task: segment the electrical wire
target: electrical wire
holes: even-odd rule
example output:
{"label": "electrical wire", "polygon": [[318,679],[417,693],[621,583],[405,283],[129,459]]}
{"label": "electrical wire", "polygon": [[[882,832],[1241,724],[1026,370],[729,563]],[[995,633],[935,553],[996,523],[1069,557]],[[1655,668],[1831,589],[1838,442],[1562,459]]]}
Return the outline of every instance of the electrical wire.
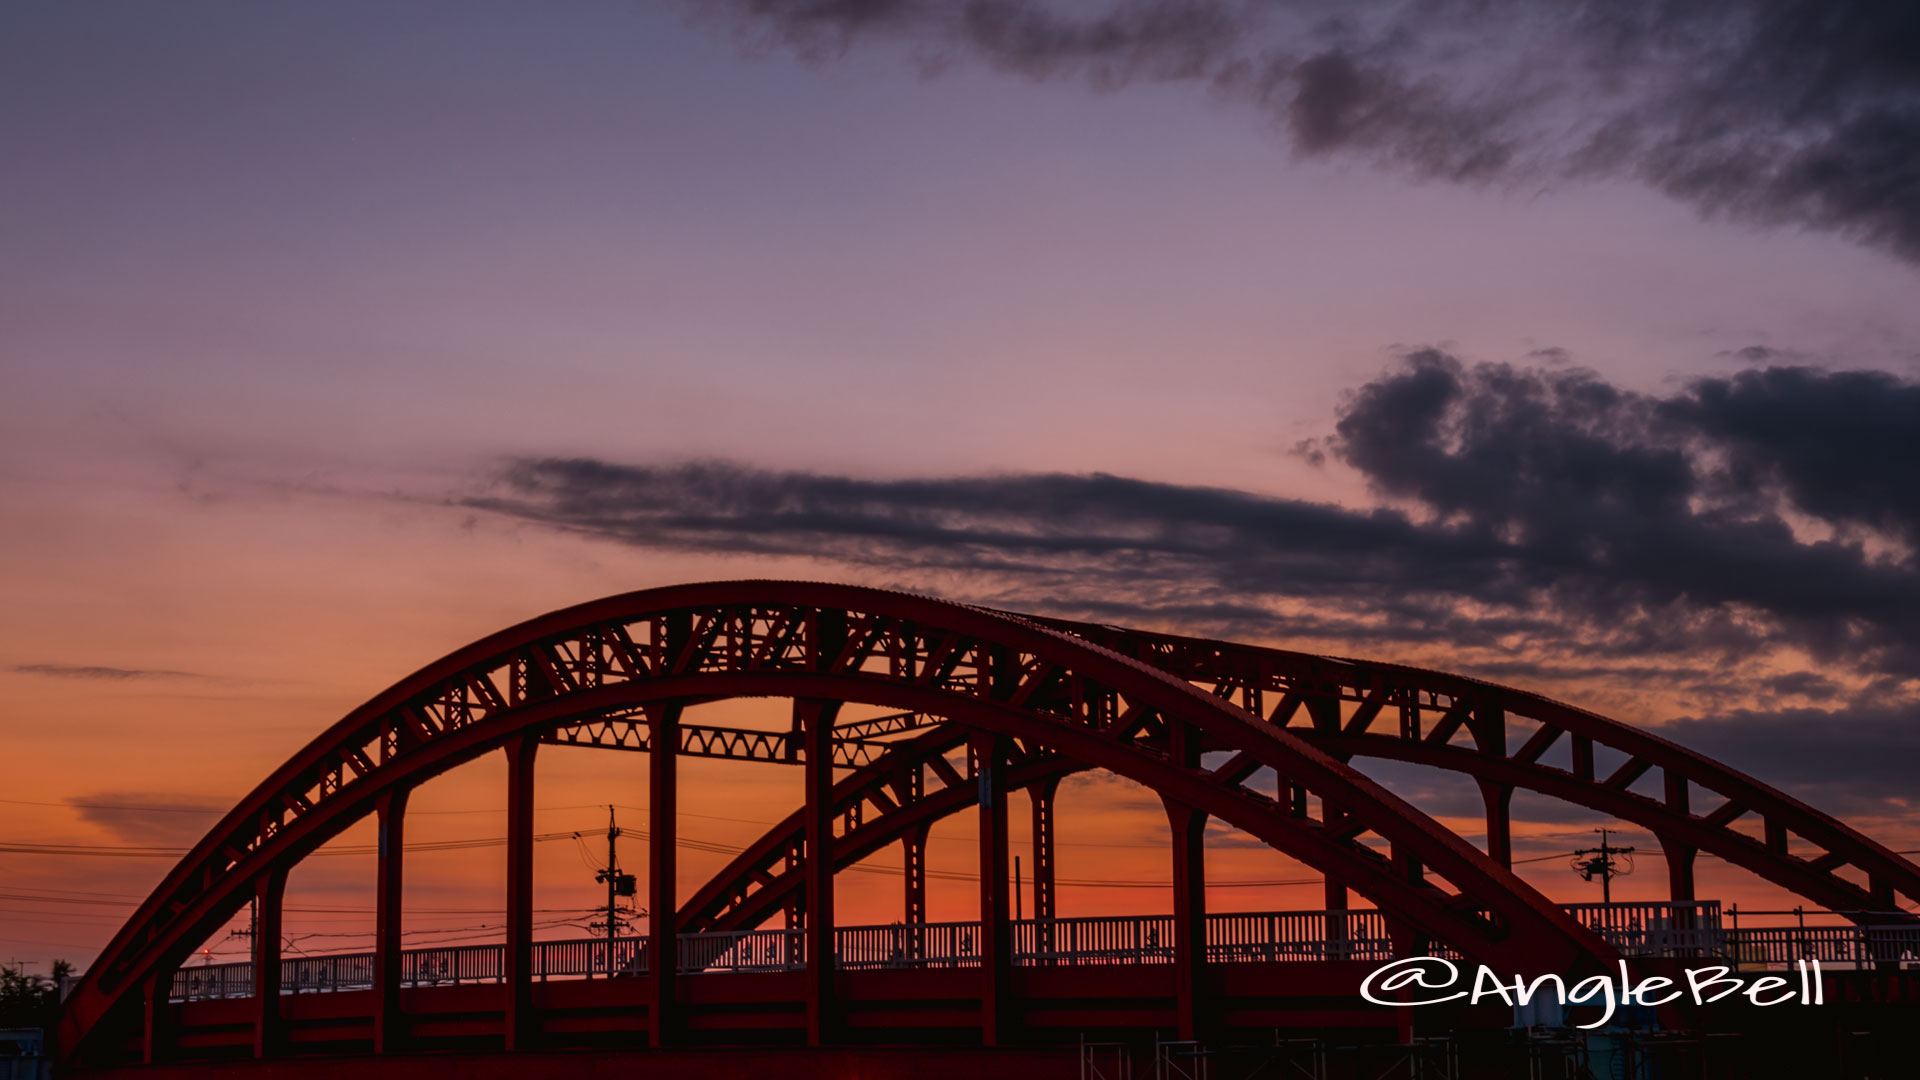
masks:
{"label": "electrical wire", "polygon": [[[0,843],[0,853],[111,858],[180,858],[189,852],[184,848],[135,845],[98,845],[35,843]],[[100,893],[57,895],[3,892],[0,900],[123,908],[138,905],[138,899]],[[1171,881],[1103,878],[1062,878],[1055,881],[1058,888],[1170,889]],[[505,845],[507,837],[483,837],[408,843],[409,853],[482,849]],[[2,804],[192,813],[218,812],[187,808],[95,803],[55,803],[0,798]],[[1290,879],[1209,881],[1209,888],[1259,888],[1319,885],[1322,877]],[[574,839],[584,866],[597,871],[581,831],[561,831],[533,835],[535,843]],[[680,835],[677,846],[713,854],[737,855],[742,847]],[[376,855],[375,845],[343,845],[314,852],[318,856]],[[318,914],[365,914],[373,909],[338,907],[287,908],[289,913]],[[977,883],[977,873],[927,869],[929,879]],[[893,876],[903,872],[899,867],[859,864],[847,869],[856,872]],[[1568,857],[1569,851],[1512,860],[1512,865],[1526,865]],[[420,909],[412,914],[449,914],[482,913],[488,909]],[[755,825],[774,824],[758,820],[684,813],[688,816]],[[1162,849],[1164,845],[1086,843],[1061,845]],[[601,808],[605,803],[535,808],[550,811]],[[500,812],[495,810],[414,811],[418,813],[459,814]],[[629,829],[624,833],[643,840],[649,835],[646,831]],[[646,808],[614,803],[629,810],[646,812]],[[540,909],[555,913],[575,911],[579,909]],[[1916,854],[1920,851],[1906,850],[1895,854]]]}
{"label": "electrical wire", "polygon": [[[190,853],[189,848],[127,845],[40,844],[0,843],[0,853],[77,856],[90,857],[180,858]],[[504,846],[508,838],[503,836],[406,843],[405,849],[410,852],[429,852],[486,848]],[[325,846],[308,857],[337,857],[375,855],[379,851],[376,844]],[[570,831],[533,834],[535,843],[568,839],[576,834]]]}
{"label": "electrical wire", "polygon": [[[140,902],[130,897],[123,900],[100,898],[111,894],[73,895],[58,896],[0,892],[0,900],[103,906],[132,906]],[[1087,879],[1056,879],[1057,886],[1083,888],[1170,888],[1170,882],[1154,880],[1093,878]],[[1324,879],[1316,878],[1231,881],[1209,881],[1209,888],[1284,887],[1319,883]],[[500,846],[505,838],[484,838],[475,840],[451,841],[421,846],[426,850],[448,850]],[[720,854],[738,854],[744,848],[681,837],[681,846]],[[962,871],[948,871],[929,868],[926,873],[931,880],[977,881],[979,875]],[[891,876],[903,872],[899,866],[856,864],[847,871]],[[583,863],[590,869],[596,869],[584,850],[584,840],[574,833],[538,834],[535,839],[541,841],[576,839],[581,842]],[[330,908],[289,908],[288,912],[356,914],[370,912],[369,908],[334,907]],[[1571,852],[1562,852],[1511,860],[1511,865],[1526,865],[1569,857]],[[475,909],[423,909],[416,914],[437,913],[468,913]],[[1894,852],[1901,855],[1920,854],[1920,848]],[[644,833],[633,830],[632,835],[644,837]],[[409,843],[408,850],[416,850],[415,845]]]}
{"label": "electrical wire", "polygon": [[[70,801],[55,802],[34,800],[0,799],[0,804],[82,809],[120,810],[144,812],[179,813],[214,815],[227,813],[227,808],[164,806],[138,804],[98,803]],[[484,809],[431,810],[409,809],[408,815],[454,815],[504,813],[504,808]],[[535,807],[536,811],[547,812],[586,809],[600,809],[606,804],[579,804],[577,805]]]}

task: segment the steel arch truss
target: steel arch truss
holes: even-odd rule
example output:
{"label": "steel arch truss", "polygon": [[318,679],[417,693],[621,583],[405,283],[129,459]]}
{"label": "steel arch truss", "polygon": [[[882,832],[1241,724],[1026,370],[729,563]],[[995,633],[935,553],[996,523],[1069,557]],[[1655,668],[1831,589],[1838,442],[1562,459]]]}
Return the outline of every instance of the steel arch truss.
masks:
{"label": "steel arch truss", "polygon": [[[1489,803],[1490,833],[1502,832],[1505,812],[1495,803],[1514,787],[1526,788],[1639,824],[1662,839],[1678,899],[1692,899],[1692,856],[1707,851],[1834,911],[1877,923],[1915,921],[1897,908],[1897,896],[1920,902],[1920,867],[1833,817],[1738,771],[1646,731],[1531,693],[1441,672],[1103,626],[1039,619],[1201,686],[1281,725],[1341,760],[1364,756],[1393,759],[1465,773],[1480,781]],[[1542,763],[1557,744],[1567,747],[1567,769]],[[1657,796],[1632,790],[1658,778]],[[1756,837],[1736,827],[1744,820],[1757,821]],[[1492,841],[1498,858],[1504,837]]]}
{"label": "steel arch truss", "polygon": [[[193,947],[253,898],[275,900],[290,866],[369,813],[396,842],[408,791],[419,782],[503,747],[509,758],[509,965],[529,939],[532,760],[540,742],[650,751],[657,806],[670,803],[677,754],[788,762],[808,768],[808,805],[765,837],[654,931],[752,926],[782,902],[796,909],[822,897],[830,935],[832,870],[966,805],[993,806],[1004,863],[1004,792],[1089,767],[1116,772],[1161,794],[1191,857],[1201,822],[1217,816],[1372,900],[1407,936],[1438,939],[1472,960],[1517,973],[1571,972],[1613,955],[1606,945],[1503,866],[1501,839],[1491,859],[1345,763],[1362,754],[1440,765],[1477,777],[1493,811],[1515,786],[1533,788],[1647,825],[1683,857],[1689,882],[1692,848],[1714,851],[1833,908],[1891,907],[1894,892],[1920,899],[1920,872],[1894,854],[1803,804],[1659,738],[1532,695],[1432,672],[1020,616],[866,588],[791,582],[725,582],[629,593],[554,613],[478,641],[402,681],[327,730],[244,799],[175,867],[110,943],[69,999],[61,1020],[64,1052],[82,1051],[105,1018],[147,1005],[150,1033],[157,986]],[[685,704],[748,695],[795,699],[793,731],[766,732],[679,723]],[[838,702],[860,702],[900,712],[836,725]],[[397,954],[397,913],[381,908],[379,955]],[[1574,767],[1550,769],[1541,758],[1555,740],[1568,739]],[[654,844],[655,875],[671,882],[671,836]],[[1656,767],[1666,786],[1657,800],[1629,788]],[[1177,870],[1175,908],[1205,903]],[[1535,725],[1518,751],[1506,748],[1512,718]],[[1594,768],[1596,746],[1625,755],[1604,777]],[[1758,840],[1732,827],[1744,813],[1765,822]],[[1263,768],[1280,778],[1272,793],[1248,785]],[[1726,801],[1694,814],[1694,792]],[[507,1045],[514,1045],[515,1005],[508,1006]],[[983,881],[996,877],[983,842]],[[255,996],[270,1003],[278,989],[269,982]],[[996,898],[983,886],[983,919]],[[856,770],[835,785],[834,766]]]}
{"label": "steel arch truss", "polygon": [[[861,702],[948,717],[973,731],[978,752],[990,760],[1016,746],[1030,755],[1044,749],[1126,776],[1161,793],[1170,805],[1226,820],[1355,889],[1414,933],[1445,942],[1470,958],[1518,972],[1562,971],[1584,966],[1611,950],[1543,897],[1410,805],[1297,737],[1181,680],[1064,632],[1009,615],[879,590],[804,583],[738,582],[668,588],[616,597],[546,616],[476,643],[406,679],[329,729],[246,798],[174,869],[103,951],[62,1012],[63,1045],[78,1049],[107,1012],[153,996],[153,982],[250,899],[283,889],[286,869],[348,826],[432,776],[502,746],[510,753],[509,817],[530,809],[533,741],[566,725],[654,704],[659,726],[672,728],[685,701],[746,696]],[[1232,747],[1243,760],[1271,767],[1317,798],[1318,817],[1292,814],[1233,774],[1198,767],[1200,746]],[[530,845],[509,838],[509,924],[530,905]],[[816,711],[808,741],[825,750],[831,707]],[[270,1001],[277,986],[255,990]]]}
{"label": "steel arch truss", "polygon": [[[1641,826],[1659,838],[1669,865],[1672,900],[1693,900],[1692,865],[1697,852],[1707,852],[1857,922],[1892,923],[1917,921],[1896,906],[1896,894],[1920,901],[1920,876],[1913,864],[1843,823],[1765,784],[1655,735],[1534,694],[1434,671],[1058,620],[1038,620],[1184,678],[1285,728],[1338,759],[1377,758],[1423,765],[1473,777],[1487,799],[1489,852],[1498,861],[1510,860],[1506,815],[1511,790],[1527,789]],[[884,816],[919,799],[919,793],[958,788],[963,780],[941,757],[964,742],[952,735],[895,745],[895,755],[842,782],[835,790],[836,809],[851,825],[876,810],[880,815],[847,839],[844,866],[966,805],[964,794],[946,795],[909,815]],[[795,818],[775,826],[681,908],[684,926],[736,930],[771,916],[766,899],[789,896],[796,880],[777,873],[773,854],[791,847]],[[1022,766],[1039,785],[1082,767],[1058,758]],[[1550,766],[1542,758],[1564,739],[1571,767]],[[1637,783],[1658,777],[1658,796],[1632,790]],[[1280,802],[1296,806],[1304,791],[1275,792]],[[1744,819],[1759,819],[1758,837],[1735,827]],[[921,725],[925,718],[901,717],[891,721],[905,729]],[[1615,760],[1601,764],[1598,751],[1612,751]]]}
{"label": "steel arch truss", "polygon": [[[891,844],[918,836],[923,843],[926,830],[938,821],[978,805],[979,759],[971,752],[965,728],[949,725],[891,746],[890,751],[834,785],[832,806],[839,829],[833,851],[836,869],[845,869]],[[686,932],[749,931],[802,898],[805,881],[793,854],[802,849],[803,811],[797,811],[762,835],[682,904],[675,922]],[[1007,792],[1042,787],[1091,766],[1042,748],[1031,754],[1016,745],[1008,755],[1001,784]]]}

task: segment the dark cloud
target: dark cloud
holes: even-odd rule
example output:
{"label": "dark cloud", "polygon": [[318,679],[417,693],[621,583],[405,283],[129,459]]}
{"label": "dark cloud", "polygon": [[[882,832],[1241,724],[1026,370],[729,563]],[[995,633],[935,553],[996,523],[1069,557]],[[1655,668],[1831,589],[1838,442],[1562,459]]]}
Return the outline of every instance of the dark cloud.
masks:
{"label": "dark cloud", "polygon": [[1340,53],[1330,53],[1310,58],[1293,69],[1292,76],[1297,88],[1289,107],[1289,118],[1295,138],[1302,149],[1309,153],[1325,151],[1349,142],[1366,127],[1368,114],[1378,107],[1382,93],[1372,80],[1362,74],[1350,58]]}
{"label": "dark cloud", "polygon": [[729,6],[740,15],[767,29],[774,40],[811,56],[843,48],[854,39],[868,33],[906,29],[925,18],[927,13],[917,0],[737,0]]}
{"label": "dark cloud", "polygon": [[707,0],[692,7],[726,15],[755,40],[768,39],[818,57],[868,37],[909,42],[924,55],[973,59],[1026,78],[1079,77],[1106,90],[1138,81],[1191,81],[1270,116],[1302,155],[1356,154],[1432,177],[1543,182],[1580,175],[1630,176],[1713,214],[1829,230],[1920,261],[1920,6],[1902,0],[1623,0],[1602,4],[1546,5],[1476,0],[1398,0],[1362,5],[1310,0],[1260,5],[1203,0],[1118,0],[1100,6],[1006,0]]}
{"label": "dark cloud", "polygon": [[1775,694],[1785,696],[1799,696],[1814,699],[1830,699],[1841,693],[1841,686],[1833,680],[1814,672],[1798,671],[1771,677],[1764,681],[1765,688]]}
{"label": "dark cloud", "polygon": [[1880,702],[1865,700],[1837,709],[1732,710],[1715,715],[1684,718],[1662,729],[1662,734],[1698,751],[1801,796],[1824,809],[1841,814],[1910,809],[1920,797],[1914,778],[1920,774],[1920,702],[1893,699]]}
{"label": "dark cloud", "polygon": [[202,678],[194,673],[161,669],[134,669],[95,665],[80,665],[56,663],[13,665],[10,669],[15,673],[84,680],[117,681],[159,679]]}
{"label": "dark cloud", "polygon": [[1875,553],[1864,533],[1805,538],[1788,521],[1792,511],[1838,526],[1870,526],[1898,545],[1913,540],[1915,494],[1903,487],[1916,436],[1909,414],[1920,416],[1920,389],[1880,373],[1771,369],[1699,381],[1683,394],[1661,400],[1623,392],[1588,372],[1520,370],[1501,365],[1468,366],[1428,349],[1409,356],[1406,369],[1362,387],[1338,424],[1336,449],[1383,493],[1423,505],[1462,537],[1500,538],[1524,554],[1510,563],[1508,580],[1597,620],[1628,620],[1649,612],[1717,613],[1735,617],[1712,632],[1752,637],[1755,617],[1766,620],[1763,638],[1787,637],[1828,657],[1860,649],[1905,672],[1920,670],[1920,581],[1910,550]]}
{"label": "dark cloud", "polygon": [[1731,357],[1750,364],[1784,363],[1789,364],[1800,361],[1800,356],[1762,345],[1749,345],[1736,350],[1724,351],[1719,355]]}
{"label": "dark cloud", "polygon": [[[1470,365],[1425,349],[1352,394],[1323,450],[1356,468],[1390,506],[1361,509],[1106,475],[1013,475],[890,480],[766,470],[725,462],[630,466],[585,459],[519,460],[464,505],[647,547],[823,559],[894,575],[946,574],[970,599],[1118,622],[1144,619],[1202,630],[1401,649],[1445,641],[1473,669],[1519,681],[1583,670],[1666,671],[1669,683],[1711,691],[1701,671],[1761,661],[1798,666],[1806,655],[1839,671],[1904,678],[1920,672],[1920,576],[1913,554],[1916,500],[1901,471],[1920,456],[1920,389],[1877,373],[1768,369],[1700,381],[1668,398],[1632,394],[1578,369]],[[1834,688],[1821,677],[1785,678],[1775,692],[1818,696]]]}
{"label": "dark cloud", "polygon": [[[1138,614],[1145,605],[1202,620],[1272,619],[1260,599],[1274,595],[1369,600],[1357,606],[1404,607],[1414,565],[1492,591],[1499,543],[1419,526],[1399,511],[1356,512],[1333,506],[1105,475],[1025,475],[897,480],[878,480],[754,469],[724,462],[642,467],[573,459],[522,461],[505,470],[496,493],[464,500],[467,505],[650,547],[786,556],[811,556],[896,570],[957,571],[981,580],[1016,577],[1029,597],[1057,589],[1062,602],[1082,611]],[[1328,613],[1329,624],[1348,625],[1357,615]]]}
{"label": "dark cloud", "polygon": [[67,802],[81,819],[105,830],[122,842],[163,846],[187,846],[198,841],[231,806],[231,799],[225,802],[200,796],[161,793],[106,791],[69,798]]}
{"label": "dark cloud", "polygon": [[967,41],[1000,68],[1031,77],[1048,78],[1066,68],[1084,68],[1096,87],[1113,88],[1137,80],[1178,80],[1204,77],[1217,56],[1231,47],[1240,27],[1222,7],[1185,0],[1160,0],[1121,7],[1084,20],[1059,19],[1032,5],[1004,0],[976,0],[959,7],[959,26]]}
{"label": "dark cloud", "polygon": [[1837,525],[1858,525],[1891,533],[1911,543],[1920,540],[1920,485],[1912,472],[1920,457],[1920,386],[1883,372],[1861,371],[1828,373],[1805,368],[1772,367],[1698,384],[1693,395],[1662,404],[1666,413],[1713,443],[1728,457],[1723,480],[1741,494],[1764,495],[1777,491],[1803,511]]}

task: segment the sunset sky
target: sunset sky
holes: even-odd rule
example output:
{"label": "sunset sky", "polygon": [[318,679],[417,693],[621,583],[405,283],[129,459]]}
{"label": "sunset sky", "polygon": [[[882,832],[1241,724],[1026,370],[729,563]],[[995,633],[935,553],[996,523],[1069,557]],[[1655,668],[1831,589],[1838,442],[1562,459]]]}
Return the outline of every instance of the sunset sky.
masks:
{"label": "sunset sky", "polygon": [[[1632,0],[1590,8],[1484,3],[861,2],[256,4],[12,2],[0,19],[0,958],[87,962],[186,845],[311,736],[397,679],[479,636],[551,609],[625,590],[710,578],[789,577],[879,584],[998,606],[1441,667],[1524,687],[1651,727],[1781,786],[1902,850],[1920,846],[1920,106],[1920,17],[1909,4]],[[1061,795],[1062,915],[1169,909],[1163,818],[1155,797],[1114,778],[1079,777]],[[542,936],[581,935],[608,802],[632,830],[646,829],[644,757],[552,749],[541,756],[538,832],[589,834],[539,844]],[[799,799],[798,771],[694,761],[683,784],[683,895]],[[407,922],[418,943],[497,937],[504,851],[479,845],[413,857]],[[371,930],[372,858],[361,826],[294,871],[288,932],[306,952],[362,946]],[[1312,874],[1226,830],[1209,839],[1216,909],[1317,907]],[[411,839],[489,841],[505,834],[498,754],[422,789]],[[1592,839],[1590,814],[1521,798],[1516,851],[1527,877],[1565,901],[1598,899],[1557,856]],[[972,821],[963,814],[934,833],[935,919],[972,918]],[[1378,774],[1477,841],[1472,788],[1410,771]],[[897,920],[897,880],[846,873],[842,921]],[[1702,862],[1700,895],[1764,908],[1796,901],[1716,862]],[[1644,858],[1620,895],[1665,896],[1655,842],[1628,829]],[[751,723],[756,703],[705,707]]]}

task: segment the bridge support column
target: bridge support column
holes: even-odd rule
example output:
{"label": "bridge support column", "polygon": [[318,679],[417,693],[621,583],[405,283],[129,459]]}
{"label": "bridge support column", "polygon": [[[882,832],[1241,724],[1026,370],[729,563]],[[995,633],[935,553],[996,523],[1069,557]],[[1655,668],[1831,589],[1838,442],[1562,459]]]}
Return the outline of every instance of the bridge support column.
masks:
{"label": "bridge support column", "polygon": [[[1692,902],[1696,899],[1694,872],[1696,848],[1660,834],[1659,839],[1668,869],[1670,901],[1674,903]],[[1663,800],[1668,808],[1681,814],[1690,814],[1689,784],[1685,776],[1663,768]],[[1692,929],[1696,925],[1692,911],[1674,911],[1673,925],[1677,929]]]}
{"label": "bridge support column", "polygon": [[1677,903],[1695,901],[1694,865],[1697,848],[1662,838],[1662,847],[1668,870],[1670,900]]}
{"label": "bridge support column", "polygon": [[1486,836],[1486,850],[1489,857],[1503,867],[1512,868],[1511,813],[1513,786],[1482,780],[1478,782],[1485,808]]}
{"label": "bridge support column", "polygon": [[[1385,919],[1393,959],[1402,959],[1427,953],[1431,946],[1431,940],[1413,926],[1400,919],[1389,916]],[[1418,883],[1424,879],[1424,869],[1417,857],[1396,847],[1389,853],[1396,875],[1410,883]],[[1396,1023],[1397,1035],[1401,1044],[1411,1044],[1416,1034],[1415,1006],[1403,1005],[1396,1008]],[[1400,990],[1400,1000],[1407,1000],[1407,989]]]}
{"label": "bridge support column", "polygon": [[[902,837],[903,853],[903,924],[911,927],[925,924],[926,919],[925,870],[925,846],[930,829],[930,825],[908,830]],[[924,777],[923,766],[917,764],[906,772],[904,786],[906,803],[917,802],[924,795]]]}
{"label": "bridge support column", "polygon": [[505,1017],[505,1046],[509,1051],[531,1046],[535,1029],[532,998],[533,817],[534,769],[538,739],[533,733],[514,737],[505,747],[508,765],[508,814],[506,944],[503,976],[508,990]]}
{"label": "bridge support column", "polygon": [[[1431,939],[1422,931],[1398,918],[1388,917],[1386,921],[1393,952],[1396,959],[1425,954],[1431,946]],[[1424,867],[1417,856],[1410,852],[1400,850],[1397,846],[1391,851],[1390,856],[1396,876],[1409,884],[1418,885],[1425,881]]]}
{"label": "bridge support column", "polygon": [[175,968],[163,968],[142,981],[142,1019],[141,1064],[154,1065],[163,1059],[165,1039],[164,1025],[167,1014],[167,1004]]}
{"label": "bridge support column", "polygon": [[667,1045],[674,1039],[678,1008],[677,985],[678,950],[677,945],[677,761],[680,738],[681,702],[670,702],[647,707],[646,713],[649,724],[649,888],[648,976],[653,992],[648,1019],[649,1045],[656,1047]]}
{"label": "bridge support column", "polygon": [[[1172,844],[1173,928],[1172,947],[1176,980],[1176,1026],[1180,1040],[1198,1040],[1201,1020],[1199,1002],[1205,977],[1207,912],[1204,833],[1208,815],[1192,808],[1163,798],[1163,805],[1168,814]],[[1171,760],[1181,768],[1196,769],[1200,766],[1200,734],[1185,722],[1173,721],[1170,726],[1169,749]]]}
{"label": "bridge support column", "polygon": [[1477,749],[1482,753],[1499,758],[1508,757],[1506,715],[1503,707],[1481,701],[1473,706],[1469,720],[1469,730]]}
{"label": "bridge support column", "polygon": [[[1486,850],[1489,858],[1504,867],[1511,868],[1512,862],[1510,805],[1513,792],[1513,786],[1482,780],[1478,782],[1485,808]],[[1506,712],[1502,706],[1480,701],[1474,705],[1468,722],[1470,732],[1479,753],[1502,760],[1508,756]]]}
{"label": "bridge support column", "polygon": [[786,950],[786,964],[789,969],[801,969],[805,963],[805,946],[804,933],[806,922],[805,844],[803,827],[802,838],[789,848],[785,855],[785,865],[788,871],[798,873],[802,879],[802,887],[791,893],[783,908],[784,926],[789,931]]}
{"label": "bridge support column", "polygon": [[826,1045],[836,1039],[838,1024],[838,1004],[835,989],[834,837],[833,776],[833,727],[841,703],[815,699],[795,699],[794,718],[805,744],[805,914],[808,981],[806,993],[808,1046]]}
{"label": "bridge support column", "polygon": [[981,1007],[981,1035],[983,1046],[999,1046],[1008,1034],[1006,1022],[1011,968],[1010,871],[1008,813],[1004,778],[1008,747],[1005,737],[980,733],[972,741],[978,787],[979,835]]}
{"label": "bridge support column", "polygon": [[[1351,958],[1350,925],[1346,914],[1350,905],[1348,889],[1344,883],[1329,876],[1323,879],[1323,906],[1326,912],[1327,959],[1332,960],[1346,960]],[[1306,818],[1305,792],[1303,788],[1290,782],[1282,775],[1279,786],[1282,804],[1291,802],[1293,816]],[[1337,810],[1323,804],[1322,812],[1323,824],[1330,829],[1337,824],[1339,817]]]}
{"label": "bridge support column", "polygon": [[1172,833],[1173,931],[1173,951],[1176,980],[1176,1021],[1180,1040],[1200,1039],[1203,1020],[1200,1004],[1206,979],[1206,930],[1207,918],[1204,832],[1208,815],[1168,801],[1165,805]]}
{"label": "bridge support column", "polygon": [[1351,958],[1349,921],[1346,914],[1349,907],[1349,895],[1345,885],[1328,877],[1324,882],[1323,903],[1326,913],[1327,958],[1331,960],[1345,960]]}
{"label": "bridge support column", "polygon": [[923,933],[921,929],[927,921],[926,894],[926,847],[931,825],[922,825],[909,830],[903,838],[904,860],[904,878],[903,921],[908,939],[904,944],[904,950],[909,958],[919,958],[923,952]]}
{"label": "bridge support column", "polygon": [[263,872],[255,880],[255,917],[252,932],[254,1031],[254,1057],[261,1058],[272,1056],[278,1049],[281,1038],[280,996],[282,987],[281,974],[281,944],[283,933],[283,904],[287,874],[286,868],[278,867]]}
{"label": "bridge support column", "polygon": [[409,792],[402,787],[381,793],[376,799],[377,859],[375,922],[375,945],[373,967],[374,1027],[374,1053],[387,1053],[400,1048],[404,1038],[404,1020],[400,1004],[400,987],[402,970],[404,842],[405,809]]}
{"label": "bridge support column", "polygon": [[1032,809],[1033,876],[1032,881],[1036,942],[1036,950],[1043,954],[1052,952],[1054,945],[1054,929],[1051,922],[1057,917],[1055,895],[1055,842],[1054,807],[1058,784],[1058,778],[1046,780],[1028,788]]}

